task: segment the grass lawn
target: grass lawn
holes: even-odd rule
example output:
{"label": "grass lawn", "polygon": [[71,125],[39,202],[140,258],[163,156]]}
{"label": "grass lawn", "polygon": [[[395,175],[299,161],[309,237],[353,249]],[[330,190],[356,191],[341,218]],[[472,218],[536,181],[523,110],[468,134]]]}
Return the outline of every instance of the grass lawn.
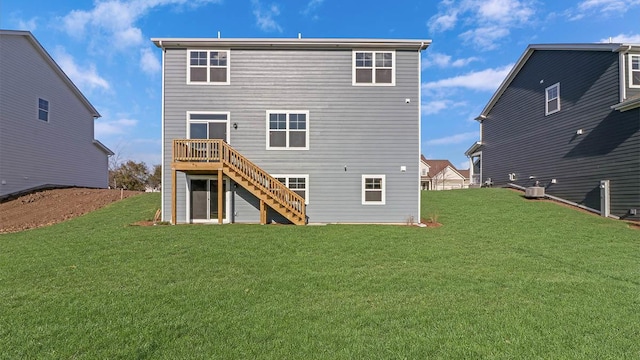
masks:
{"label": "grass lawn", "polygon": [[438,228],[363,225],[295,226],[228,225],[222,226],[195,225],[142,227],[128,225],[136,221],[151,218],[159,203],[159,194],[145,194],[110,205],[104,209],[59,225],[13,234],[0,235],[0,357],[4,359],[42,358],[85,359],[149,358],[264,359],[420,359],[434,358],[557,359],[640,359],[640,232],[619,221],[604,219],[547,202],[525,201],[518,193],[502,189],[473,189],[457,191],[423,192],[423,217],[436,216],[443,226]]}

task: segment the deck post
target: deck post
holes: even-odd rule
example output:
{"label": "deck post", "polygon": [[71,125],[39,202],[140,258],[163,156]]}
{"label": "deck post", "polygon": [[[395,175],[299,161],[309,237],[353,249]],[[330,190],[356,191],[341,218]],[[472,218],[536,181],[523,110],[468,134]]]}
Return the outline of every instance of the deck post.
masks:
{"label": "deck post", "polygon": [[266,215],[266,208],[264,200],[261,199],[260,202],[260,223],[261,225],[265,225],[267,216]]}
{"label": "deck post", "polygon": [[218,216],[218,224],[222,224],[223,222],[223,196],[226,196],[223,192],[223,171],[222,169],[218,169],[218,173],[217,178],[218,176],[217,188],[218,198],[217,196]]}
{"label": "deck post", "polygon": [[173,169],[172,170],[172,179],[171,183],[172,188],[171,197],[171,223],[175,225],[176,223],[176,208],[177,186],[176,184],[177,180],[177,171]]}

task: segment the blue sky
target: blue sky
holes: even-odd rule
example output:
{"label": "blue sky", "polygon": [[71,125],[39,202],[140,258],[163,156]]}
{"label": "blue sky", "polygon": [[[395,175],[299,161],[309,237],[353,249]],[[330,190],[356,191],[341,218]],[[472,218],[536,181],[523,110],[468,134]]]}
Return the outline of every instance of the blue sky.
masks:
{"label": "blue sky", "polygon": [[640,43],[640,0],[567,0],[559,1],[523,0],[399,0],[395,1],[305,0],[100,0],[93,1],[49,0],[2,0],[0,7],[0,28],[30,30],[103,116],[95,122],[95,137],[120,154],[120,158],[146,162],[150,165],[160,163],[161,99],[161,52],[148,40],[153,37],[216,37],[219,30],[224,38],[295,38],[300,32],[304,38],[367,38],[430,39],[434,42],[423,54],[422,87],[422,152],[429,159],[447,159],[460,168],[468,168],[464,152],[479,136],[479,126],[474,120],[529,43],[543,43],[615,42]]}

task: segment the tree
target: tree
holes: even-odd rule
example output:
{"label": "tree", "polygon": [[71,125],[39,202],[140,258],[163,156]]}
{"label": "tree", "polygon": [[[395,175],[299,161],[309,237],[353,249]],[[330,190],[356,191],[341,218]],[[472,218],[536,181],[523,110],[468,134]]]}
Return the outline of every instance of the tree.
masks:
{"label": "tree", "polygon": [[115,189],[121,187],[117,182],[115,177],[116,171],[122,164],[123,160],[122,149],[122,144],[118,144],[113,151],[115,155],[111,155],[108,160],[108,181],[109,187]]}
{"label": "tree", "polygon": [[156,190],[160,190],[161,188],[162,180],[161,176],[162,172],[162,168],[161,165],[153,165],[153,170],[149,176],[147,181],[147,185],[153,189]]}
{"label": "tree", "polygon": [[137,163],[129,159],[127,162],[121,164],[111,172],[112,184],[114,188],[120,188],[137,191],[144,191],[146,187],[149,176],[149,172],[144,162]]}

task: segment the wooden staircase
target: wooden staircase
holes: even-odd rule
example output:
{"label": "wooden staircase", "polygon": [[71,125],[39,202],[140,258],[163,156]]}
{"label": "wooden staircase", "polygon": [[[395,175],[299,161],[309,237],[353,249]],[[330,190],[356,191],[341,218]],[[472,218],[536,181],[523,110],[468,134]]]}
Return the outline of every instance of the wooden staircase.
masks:
{"label": "wooden staircase", "polygon": [[250,161],[224,141],[219,139],[174,139],[173,144],[172,179],[172,223],[175,223],[175,191],[176,171],[181,171],[195,173],[210,173],[216,171],[227,176],[236,183],[246,189],[260,200],[260,223],[265,224],[267,220],[267,206],[271,208],[296,225],[303,225],[307,223],[304,198],[291,190],[279,181],[271,176],[265,171]]}

